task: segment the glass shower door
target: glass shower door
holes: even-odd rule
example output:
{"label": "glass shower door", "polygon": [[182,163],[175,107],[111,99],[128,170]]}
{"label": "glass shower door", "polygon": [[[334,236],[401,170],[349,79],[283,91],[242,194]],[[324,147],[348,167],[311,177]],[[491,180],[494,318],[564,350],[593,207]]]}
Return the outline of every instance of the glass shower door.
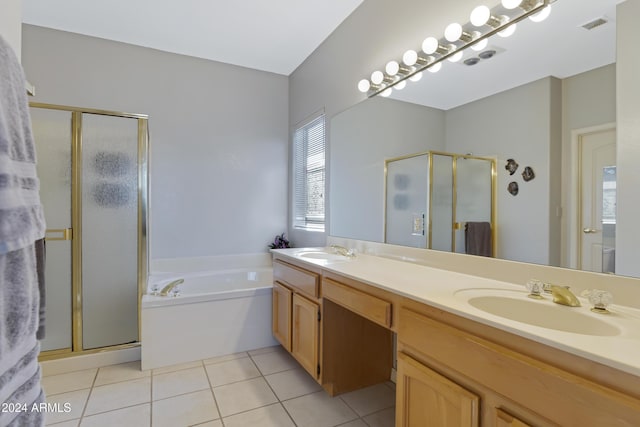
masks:
{"label": "glass shower door", "polygon": [[453,158],[449,155],[436,154],[432,154],[431,166],[430,223],[429,248],[449,252],[453,250],[453,228],[454,206]]}
{"label": "glass shower door", "polygon": [[82,332],[84,350],[138,341],[138,186],[138,119],[92,114],[82,114],[82,198],[81,220],[82,234],[82,281],[83,285],[82,306],[83,315]]}
{"label": "glass shower door", "polygon": [[427,213],[428,175],[428,154],[387,161],[386,193],[385,242],[393,244],[422,248],[426,248],[427,240],[425,222]]}
{"label": "glass shower door", "polygon": [[[465,225],[469,222],[485,222],[491,224],[492,220],[492,163],[488,160],[472,158],[458,157],[456,161],[456,238],[455,251],[458,253],[466,253],[465,248]],[[492,246],[492,241],[487,243]]]}
{"label": "glass shower door", "polygon": [[46,242],[45,284],[46,288],[45,337],[41,342],[42,351],[59,350],[72,351],[72,241],[73,236],[71,206],[72,191],[71,154],[71,113],[67,111],[50,110],[31,107],[32,126],[37,153],[37,172],[40,182],[40,195],[44,210],[47,225]]}

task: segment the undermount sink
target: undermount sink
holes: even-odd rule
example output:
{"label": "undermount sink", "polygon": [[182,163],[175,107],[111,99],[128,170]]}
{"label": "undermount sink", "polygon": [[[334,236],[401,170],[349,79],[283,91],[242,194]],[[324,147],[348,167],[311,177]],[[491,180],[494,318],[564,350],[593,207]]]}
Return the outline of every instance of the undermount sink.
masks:
{"label": "undermount sink", "polygon": [[503,291],[505,295],[497,295],[493,292],[489,295],[474,296],[480,293],[475,290],[472,297],[467,299],[467,303],[474,307],[487,313],[526,324],[560,331],[586,335],[603,336],[615,336],[620,334],[621,330],[616,326],[602,319],[594,317],[598,315],[582,311],[578,308],[569,307],[555,304],[550,299],[540,300],[527,299],[526,292],[512,291]]}
{"label": "undermount sink", "polygon": [[310,251],[308,252],[303,252],[298,254],[299,257],[312,259],[329,260],[345,260],[349,258],[339,254],[321,251]]}

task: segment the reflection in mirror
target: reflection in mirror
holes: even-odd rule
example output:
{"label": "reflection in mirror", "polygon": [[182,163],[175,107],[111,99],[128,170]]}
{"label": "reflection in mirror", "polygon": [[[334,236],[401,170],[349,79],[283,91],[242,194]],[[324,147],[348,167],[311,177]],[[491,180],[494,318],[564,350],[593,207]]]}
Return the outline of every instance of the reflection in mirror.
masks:
{"label": "reflection in mirror", "polygon": [[495,249],[495,160],[451,153],[426,152],[385,160],[385,227],[384,242],[407,246],[486,256],[493,256]]}
{"label": "reflection in mirror", "polygon": [[428,218],[428,187],[429,157],[428,153],[422,153],[399,158],[385,160],[385,230],[384,241],[392,244],[422,248],[427,248],[428,239],[426,225]]}
{"label": "reflection in mirror", "polygon": [[[432,151],[466,153],[497,159],[497,179],[496,258],[558,266],[580,267],[580,258],[561,248],[578,244],[561,240],[574,226],[570,219],[579,215],[566,201],[570,195],[563,194],[580,150],[572,148],[574,131],[615,122],[615,6],[622,0],[603,0],[596,2],[562,0],[554,2],[551,17],[542,23],[523,22],[509,39],[489,39],[489,47],[496,47],[496,55],[473,66],[446,63],[439,73],[425,75],[420,82],[410,84],[402,91],[395,91],[391,98],[371,98],[333,117],[331,122],[330,147],[330,235],[379,242],[385,241],[384,208],[386,202],[384,168],[385,159]],[[520,164],[520,168],[512,177],[504,167],[510,158]],[[527,166],[535,172],[535,178],[527,181],[520,175]],[[518,196],[511,195],[508,190],[509,182],[517,182],[519,189]],[[581,26],[598,19],[606,22],[589,30]],[[603,261],[610,243],[604,242],[601,254]],[[433,229],[434,236],[439,232],[450,235],[450,229]],[[413,226],[413,215],[406,224]]]}
{"label": "reflection in mirror", "polygon": [[616,214],[616,166],[608,166],[603,168],[602,189],[602,228],[603,232],[602,236],[603,240],[602,245],[602,267],[601,272],[606,273],[615,273],[615,236]]}

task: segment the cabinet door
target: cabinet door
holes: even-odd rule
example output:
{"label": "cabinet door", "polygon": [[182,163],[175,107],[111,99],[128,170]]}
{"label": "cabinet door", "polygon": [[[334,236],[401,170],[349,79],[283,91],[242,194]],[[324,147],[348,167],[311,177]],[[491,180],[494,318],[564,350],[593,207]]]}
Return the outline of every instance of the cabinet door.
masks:
{"label": "cabinet door", "polygon": [[277,282],[273,283],[272,316],[272,331],[274,336],[282,345],[287,351],[291,352],[291,320],[292,294],[291,290],[283,286]]}
{"label": "cabinet door", "polygon": [[396,427],[434,427],[479,426],[479,397],[403,353],[399,353],[397,362]]}
{"label": "cabinet door", "polygon": [[292,305],[292,344],[291,353],[296,359],[314,378],[318,378],[318,355],[319,305],[306,299],[294,293]]}
{"label": "cabinet door", "polygon": [[496,427],[531,427],[530,425],[516,418],[510,414],[498,408],[496,411]]}

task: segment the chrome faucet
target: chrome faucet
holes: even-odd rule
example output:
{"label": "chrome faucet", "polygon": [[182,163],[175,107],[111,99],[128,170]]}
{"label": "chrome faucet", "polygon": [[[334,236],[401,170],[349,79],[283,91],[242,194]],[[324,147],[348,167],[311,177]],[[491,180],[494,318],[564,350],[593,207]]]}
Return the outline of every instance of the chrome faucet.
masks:
{"label": "chrome faucet", "polygon": [[546,293],[551,293],[553,297],[553,302],[555,303],[572,307],[578,307],[582,305],[574,293],[570,291],[568,286],[562,286],[550,284],[545,283],[543,288]]}
{"label": "chrome faucet", "polygon": [[330,247],[338,254],[347,257],[355,257],[355,253],[353,249],[348,249],[342,246],[336,245],[331,245]]}
{"label": "chrome faucet", "polygon": [[160,292],[160,296],[168,296],[169,293],[176,287],[184,282],[184,279],[177,279],[164,286]]}

